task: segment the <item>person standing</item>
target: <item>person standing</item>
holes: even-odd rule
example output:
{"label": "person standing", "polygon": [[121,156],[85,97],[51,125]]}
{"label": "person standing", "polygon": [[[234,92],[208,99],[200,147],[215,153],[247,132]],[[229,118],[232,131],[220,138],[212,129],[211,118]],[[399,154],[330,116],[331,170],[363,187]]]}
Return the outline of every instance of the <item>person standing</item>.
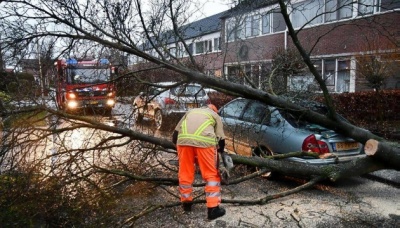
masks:
{"label": "person standing", "polygon": [[193,109],[187,112],[178,123],[172,136],[172,141],[177,147],[179,163],[178,180],[179,178],[179,189],[181,196],[182,205],[185,212],[191,211],[193,198],[192,194],[193,190],[193,184],[195,176],[195,167],[196,159],[200,169],[202,177],[206,182],[205,188],[207,211],[208,219],[212,220],[222,216],[226,213],[225,209],[219,206],[221,202],[221,178],[218,169],[218,152],[223,153],[225,145],[225,136],[223,130],[223,126],[217,109],[214,105],[210,104],[206,107]]}

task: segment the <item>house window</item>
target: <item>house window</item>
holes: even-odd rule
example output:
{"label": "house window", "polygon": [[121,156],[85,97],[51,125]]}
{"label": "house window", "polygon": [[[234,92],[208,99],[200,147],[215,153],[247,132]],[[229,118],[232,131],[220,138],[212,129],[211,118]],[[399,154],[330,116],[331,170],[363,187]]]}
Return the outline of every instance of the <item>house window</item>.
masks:
{"label": "house window", "polygon": [[246,37],[255,36],[259,35],[260,31],[259,30],[259,20],[260,22],[259,16],[248,16],[250,17],[246,17],[245,22],[245,26],[246,32],[245,30],[246,36]]}
{"label": "house window", "polygon": [[302,2],[295,4],[293,4],[293,12],[292,19],[293,25],[296,29],[297,28],[301,27],[307,24],[308,25],[321,24],[319,23],[322,23],[323,16],[322,18],[323,8],[321,7],[323,4],[323,0],[309,0],[307,1]]}
{"label": "house window", "polygon": [[326,0],[325,10],[326,14],[325,17],[325,21],[333,21],[352,17],[353,5],[352,0]]}
{"label": "house window", "polygon": [[238,21],[238,23],[236,27],[236,35],[235,39],[237,40],[240,39],[245,38],[245,21]]}
{"label": "house window", "polygon": [[350,89],[350,62],[349,60],[345,60],[343,61],[338,61],[337,84],[336,82],[336,92],[348,92]]}
{"label": "house window", "polygon": [[234,21],[231,21],[227,23],[226,33],[227,41],[234,41],[235,37],[235,28],[234,30],[235,26]]}
{"label": "house window", "polygon": [[212,40],[203,41],[205,42],[205,45],[207,52],[212,52]]}
{"label": "house window", "polygon": [[245,33],[246,37],[250,37],[252,34],[251,35],[252,29],[252,20],[251,22],[252,17],[246,17],[245,20]]}
{"label": "house window", "polygon": [[373,13],[374,9],[374,0],[359,0],[358,3],[358,15],[362,16],[363,15],[368,15]]}
{"label": "house window", "polygon": [[262,19],[262,33],[264,34],[268,34],[272,32],[278,32],[283,31],[286,29],[286,25],[282,14],[281,13],[277,11],[278,12],[268,13],[263,15],[261,21]]}
{"label": "house window", "polygon": [[381,12],[385,12],[386,11],[400,8],[400,1],[398,0],[381,0],[382,4],[381,2]]}
{"label": "house window", "polygon": [[242,66],[228,66],[227,71],[228,74],[227,75],[228,78],[227,79],[232,82],[237,83],[243,84],[244,83],[243,76],[244,72],[243,71]]}
{"label": "house window", "polygon": [[325,60],[324,63],[324,68],[323,79],[325,80],[325,84],[328,86],[334,86],[335,84],[335,77],[336,61],[334,60]]}
{"label": "house window", "polygon": [[273,13],[272,14],[272,31],[275,32],[284,31],[286,29],[286,25],[282,14],[279,12],[275,12]]}
{"label": "house window", "polygon": [[214,38],[214,51],[218,51],[221,50],[221,39],[219,36],[218,38]]}
{"label": "house window", "polygon": [[252,36],[258,36],[260,33],[259,25],[260,23],[260,18],[257,14],[257,16],[253,16],[252,19]]}
{"label": "house window", "polygon": [[205,51],[204,48],[204,42],[196,42],[195,44],[196,50],[196,54],[200,54],[204,52]]}
{"label": "house window", "polygon": [[262,34],[269,34],[271,29],[270,22],[270,15],[269,13],[262,16]]}
{"label": "house window", "polygon": [[212,44],[211,40],[208,40],[204,41],[196,42],[195,45],[196,50],[196,54],[201,54],[207,52],[211,52],[212,50]]}

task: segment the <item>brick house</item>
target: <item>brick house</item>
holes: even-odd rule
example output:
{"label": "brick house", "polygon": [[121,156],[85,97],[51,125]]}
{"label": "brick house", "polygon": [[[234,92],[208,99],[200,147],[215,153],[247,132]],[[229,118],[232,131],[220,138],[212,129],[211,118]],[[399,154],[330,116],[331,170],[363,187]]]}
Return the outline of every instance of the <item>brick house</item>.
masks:
{"label": "brick house", "polygon": [[[398,46],[400,39],[400,27],[396,24],[400,19],[400,2],[385,0],[360,0],[356,1],[346,0],[299,0],[287,5],[291,21],[305,50],[309,52],[315,66],[325,81],[330,91],[335,92],[350,92],[370,90],[362,69],[374,62],[375,69],[368,69],[372,72],[385,70],[385,79],[381,87],[385,89],[400,88],[400,52]],[[243,84],[247,83],[244,76],[248,77],[258,88],[267,89],[268,81],[273,68],[274,56],[281,51],[294,50],[294,46],[276,0],[244,0],[230,10],[197,21],[187,25],[183,29],[183,36],[190,49],[187,51],[173,39],[167,40],[167,44],[177,58],[186,59],[189,51],[204,68],[205,73]],[[312,76],[305,67],[300,68],[284,78],[285,89],[315,91],[317,87]],[[148,49],[148,53],[157,56],[153,49]],[[142,63],[136,59],[133,63]]]}
{"label": "brick house", "polygon": [[[289,15],[294,27],[298,32],[299,39],[305,50],[310,53],[316,67],[325,81],[330,91],[335,92],[350,92],[367,90],[366,81],[359,73],[359,58],[373,55],[381,61],[392,68],[388,72],[383,89],[400,88],[400,58],[398,45],[400,40],[400,27],[396,24],[400,19],[399,9],[400,3],[383,0],[377,3],[373,0],[361,0],[357,1],[343,0],[307,0],[305,1],[294,1],[288,7]],[[276,0],[268,1],[259,1],[244,1],[221,18],[223,27],[222,36],[226,42],[226,58],[224,71],[228,80],[243,81],[237,70],[239,66],[262,88],[262,81],[270,71],[274,53],[280,49],[293,49],[294,45],[290,37],[283,18]],[[289,77],[287,85],[291,91],[306,85],[308,90],[314,88],[313,78],[308,71],[303,71]]]}

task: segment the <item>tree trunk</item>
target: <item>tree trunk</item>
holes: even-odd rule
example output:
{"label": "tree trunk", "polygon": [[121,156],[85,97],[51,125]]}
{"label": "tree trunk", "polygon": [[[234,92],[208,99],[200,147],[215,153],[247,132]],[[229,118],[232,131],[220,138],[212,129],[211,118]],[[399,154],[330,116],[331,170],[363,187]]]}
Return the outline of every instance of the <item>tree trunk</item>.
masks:
{"label": "tree trunk", "polygon": [[265,167],[272,171],[291,176],[308,177],[312,177],[317,176],[334,181],[341,179],[355,176],[359,176],[365,174],[382,169],[387,169],[386,164],[380,162],[374,159],[367,156],[347,162],[343,163],[327,165],[313,165],[290,161],[284,160],[278,160],[268,159],[257,157],[245,157],[237,155],[231,155],[234,163],[239,164],[243,164],[260,167]]}
{"label": "tree trunk", "polygon": [[375,159],[385,162],[388,167],[386,168],[392,168],[396,170],[400,170],[400,168],[398,164],[400,164],[400,149],[399,145],[390,145],[387,143],[378,141],[373,139],[370,139],[366,142],[364,150],[367,155]]}

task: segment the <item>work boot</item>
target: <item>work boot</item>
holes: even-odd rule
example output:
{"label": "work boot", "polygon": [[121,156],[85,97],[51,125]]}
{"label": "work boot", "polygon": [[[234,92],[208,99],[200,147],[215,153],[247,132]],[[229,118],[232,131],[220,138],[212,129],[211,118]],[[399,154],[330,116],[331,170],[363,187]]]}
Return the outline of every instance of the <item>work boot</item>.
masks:
{"label": "work boot", "polygon": [[193,203],[191,202],[184,202],[182,203],[182,207],[184,211],[185,212],[191,212],[192,207]]}
{"label": "work boot", "polygon": [[208,209],[208,219],[211,220],[215,219],[224,215],[225,215],[226,212],[224,208],[220,208],[218,205],[217,207],[209,208]]}

